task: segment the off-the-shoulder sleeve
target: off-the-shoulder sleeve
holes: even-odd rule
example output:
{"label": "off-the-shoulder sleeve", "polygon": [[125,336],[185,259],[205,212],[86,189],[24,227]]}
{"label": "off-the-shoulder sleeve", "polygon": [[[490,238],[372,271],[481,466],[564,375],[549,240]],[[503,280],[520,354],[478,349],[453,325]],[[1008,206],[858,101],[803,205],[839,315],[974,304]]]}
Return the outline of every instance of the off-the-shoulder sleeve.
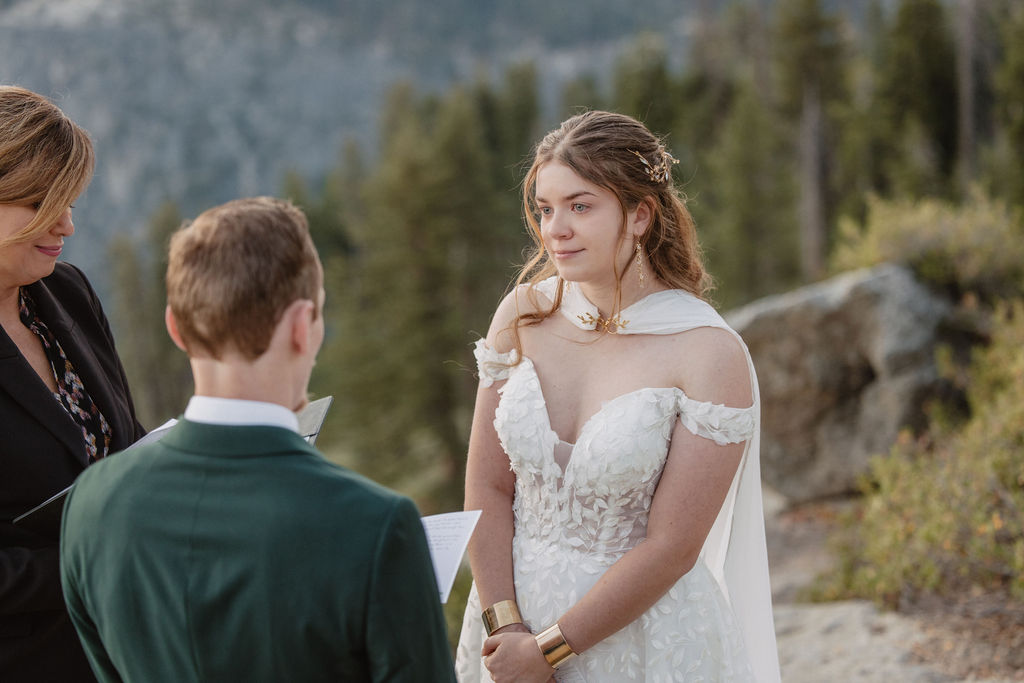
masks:
{"label": "off-the-shoulder sleeve", "polygon": [[680,389],[677,395],[680,420],[687,429],[696,435],[713,440],[718,445],[746,442],[754,435],[756,427],[755,414],[755,407],[738,408],[690,399]]}
{"label": "off-the-shoulder sleeve", "polygon": [[517,351],[513,349],[505,353],[501,353],[488,346],[485,339],[481,338],[474,345],[474,355],[476,359],[481,384],[485,387],[491,386],[493,382],[507,379],[510,371],[517,361],[518,355]]}

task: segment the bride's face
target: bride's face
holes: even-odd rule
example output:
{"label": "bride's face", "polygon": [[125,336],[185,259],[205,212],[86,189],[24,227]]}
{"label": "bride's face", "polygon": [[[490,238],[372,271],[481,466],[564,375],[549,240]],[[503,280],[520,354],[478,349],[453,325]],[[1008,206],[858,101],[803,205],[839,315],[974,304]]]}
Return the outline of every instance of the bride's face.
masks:
{"label": "bride's face", "polygon": [[535,197],[542,239],[561,277],[568,281],[598,285],[614,284],[615,272],[622,272],[632,256],[632,245],[638,225],[636,210],[628,212],[624,230],[621,204],[613,193],[584,179],[563,163],[552,161],[540,166],[536,178]]}

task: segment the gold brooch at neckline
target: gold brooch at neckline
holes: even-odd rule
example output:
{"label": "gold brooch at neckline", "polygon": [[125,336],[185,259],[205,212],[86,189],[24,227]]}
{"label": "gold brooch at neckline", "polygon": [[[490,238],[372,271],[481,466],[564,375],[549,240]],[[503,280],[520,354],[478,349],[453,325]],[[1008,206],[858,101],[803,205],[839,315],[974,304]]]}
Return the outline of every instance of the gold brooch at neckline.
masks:
{"label": "gold brooch at neckline", "polygon": [[596,318],[593,314],[589,313],[577,315],[577,317],[584,325],[594,325],[595,331],[612,334],[617,334],[620,330],[625,329],[629,321],[621,319],[621,317],[617,316],[607,319],[603,318],[599,314]]}

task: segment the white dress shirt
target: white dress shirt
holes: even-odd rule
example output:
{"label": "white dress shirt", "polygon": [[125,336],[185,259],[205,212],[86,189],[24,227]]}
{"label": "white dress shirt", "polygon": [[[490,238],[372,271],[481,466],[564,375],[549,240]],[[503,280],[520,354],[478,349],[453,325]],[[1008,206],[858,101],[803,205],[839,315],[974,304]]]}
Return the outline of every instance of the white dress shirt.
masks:
{"label": "white dress shirt", "polygon": [[182,417],[187,420],[199,423],[238,426],[273,426],[285,428],[298,433],[298,420],[294,412],[279,404],[266,402],[195,395],[189,401]]}

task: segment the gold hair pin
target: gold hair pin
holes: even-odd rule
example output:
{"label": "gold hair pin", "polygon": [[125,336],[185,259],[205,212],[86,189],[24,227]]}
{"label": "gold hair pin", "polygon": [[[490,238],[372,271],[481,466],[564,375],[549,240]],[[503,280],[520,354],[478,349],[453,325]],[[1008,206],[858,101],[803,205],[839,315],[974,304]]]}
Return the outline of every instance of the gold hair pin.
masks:
{"label": "gold hair pin", "polygon": [[594,325],[595,331],[598,331],[613,334],[617,333],[628,325],[629,320],[623,320],[618,316],[607,319],[598,316],[596,317],[589,313],[577,315],[577,317],[584,325]]}
{"label": "gold hair pin", "polygon": [[671,166],[680,163],[668,152],[660,147],[661,160],[659,164],[653,165],[639,152],[635,150],[628,150],[639,158],[644,166],[644,170],[649,179],[655,183],[663,183],[668,181],[671,176]]}

